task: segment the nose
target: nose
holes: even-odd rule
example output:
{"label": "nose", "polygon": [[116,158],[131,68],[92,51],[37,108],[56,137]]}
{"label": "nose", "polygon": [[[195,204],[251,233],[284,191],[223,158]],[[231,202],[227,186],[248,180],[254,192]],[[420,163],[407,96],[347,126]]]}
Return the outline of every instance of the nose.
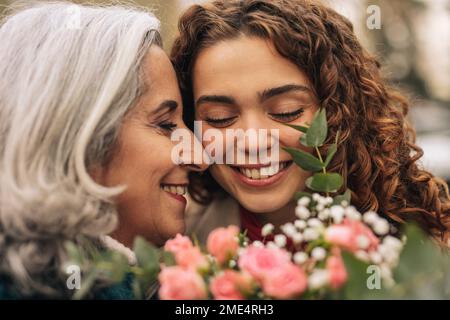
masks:
{"label": "nose", "polygon": [[204,158],[205,153],[202,144],[191,130],[188,129],[184,124],[180,127],[184,130],[186,130],[187,134],[190,137],[189,142],[191,143],[185,144],[185,150],[182,151],[185,156],[182,156],[183,162],[179,165],[189,171],[201,172],[208,169],[209,165]]}
{"label": "nose", "polygon": [[238,148],[238,152],[244,153],[253,159],[254,158],[261,157],[261,155],[265,155],[278,146],[277,142],[278,140],[278,131],[272,127],[257,115],[247,116],[242,122],[242,129],[247,133],[237,138],[243,140],[241,144],[237,143],[238,146],[243,146],[243,148]]}

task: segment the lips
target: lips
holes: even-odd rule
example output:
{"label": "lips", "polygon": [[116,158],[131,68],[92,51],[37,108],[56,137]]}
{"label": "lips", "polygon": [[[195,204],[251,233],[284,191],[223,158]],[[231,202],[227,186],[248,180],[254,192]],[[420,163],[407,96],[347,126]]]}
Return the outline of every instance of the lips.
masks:
{"label": "lips", "polygon": [[265,179],[275,175],[290,165],[293,161],[284,161],[286,162],[281,162],[273,164],[269,166],[258,167],[246,166],[232,166],[233,169],[238,170],[242,174],[248,178],[254,180]]}
{"label": "lips", "polygon": [[168,184],[161,184],[161,189],[166,192],[168,193],[168,195],[184,204],[184,206],[187,202],[186,198],[184,196],[187,192],[187,185],[183,184],[184,185]]}
{"label": "lips", "polygon": [[292,165],[293,161],[290,160],[277,163],[267,166],[258,165],[240,166],[230,166],[233,170],[234,175],[238,180],[244,184],[249,186],[260,187],[269,186],[273,184],[279,180],[283,177],[290,166]]}

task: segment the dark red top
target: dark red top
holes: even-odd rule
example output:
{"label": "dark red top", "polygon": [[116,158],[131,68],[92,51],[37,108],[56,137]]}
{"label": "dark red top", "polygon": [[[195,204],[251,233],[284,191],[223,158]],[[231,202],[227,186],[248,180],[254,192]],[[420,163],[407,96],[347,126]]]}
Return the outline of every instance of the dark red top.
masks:
{"label": "dark red top", "polygon": [[[256,213],[253,213],[244,208],[245,207],[240,206],[240,211],[241,229],[243,232],[247,229],[246,236],[249,238],[250,242],[256,241],[260,241],[265,244],[270,241],[274,241],[274,236],[275,235],[271,234],[265,237],[261,236],[262,227],[261,223],[256,219]],[[295,250],[294,245],[291,239],[287,238],[286,248],[291,251]]]}

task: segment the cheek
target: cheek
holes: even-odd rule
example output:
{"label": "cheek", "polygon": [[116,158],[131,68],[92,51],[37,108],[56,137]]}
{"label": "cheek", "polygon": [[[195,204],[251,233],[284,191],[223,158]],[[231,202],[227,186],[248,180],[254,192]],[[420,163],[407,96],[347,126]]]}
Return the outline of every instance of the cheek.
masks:
{"label": "cheek", "polygon": [[303,148],[305,147],[300,144],[299,140],[302,134],[302,133],[299,132],[295,130],[293,130],[289,128],[281,128],[279,132],[280,145],[285,146],[293,147],[297,147],[297,148],[302,146]]}

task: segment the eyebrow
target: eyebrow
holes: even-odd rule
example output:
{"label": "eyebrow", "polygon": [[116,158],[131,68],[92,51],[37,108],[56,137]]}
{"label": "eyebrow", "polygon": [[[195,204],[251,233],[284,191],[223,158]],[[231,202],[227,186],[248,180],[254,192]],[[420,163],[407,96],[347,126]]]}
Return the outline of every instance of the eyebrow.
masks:
{"label": "eyebrow", "polygon": [[267,89],[266,89],[261,93],[259,94],[260,98],[260,101],[263,102],[273,97],[294,91],[309,92],[312,90],[306,86],[302,85],[292,84],[288,84],[283,86]]}
{"label": "eyebrow", "polygon": [[236,102],[234,98],[230,96],[220,95],[203,95],[197,99],[196,104],[197,106],[201,104],[208,103],[217,103],[231,105],[236,105]]}
{"label": "eyebrow", "polygon": [[172,100],[164,100],[164,101],[160,103],[156,110],[152,112],[152,113],[156,114],[163,111],[165,109],[170,109],[167,111],[171,112],[175,110],[178,106],[178,104],[176,101]]}

